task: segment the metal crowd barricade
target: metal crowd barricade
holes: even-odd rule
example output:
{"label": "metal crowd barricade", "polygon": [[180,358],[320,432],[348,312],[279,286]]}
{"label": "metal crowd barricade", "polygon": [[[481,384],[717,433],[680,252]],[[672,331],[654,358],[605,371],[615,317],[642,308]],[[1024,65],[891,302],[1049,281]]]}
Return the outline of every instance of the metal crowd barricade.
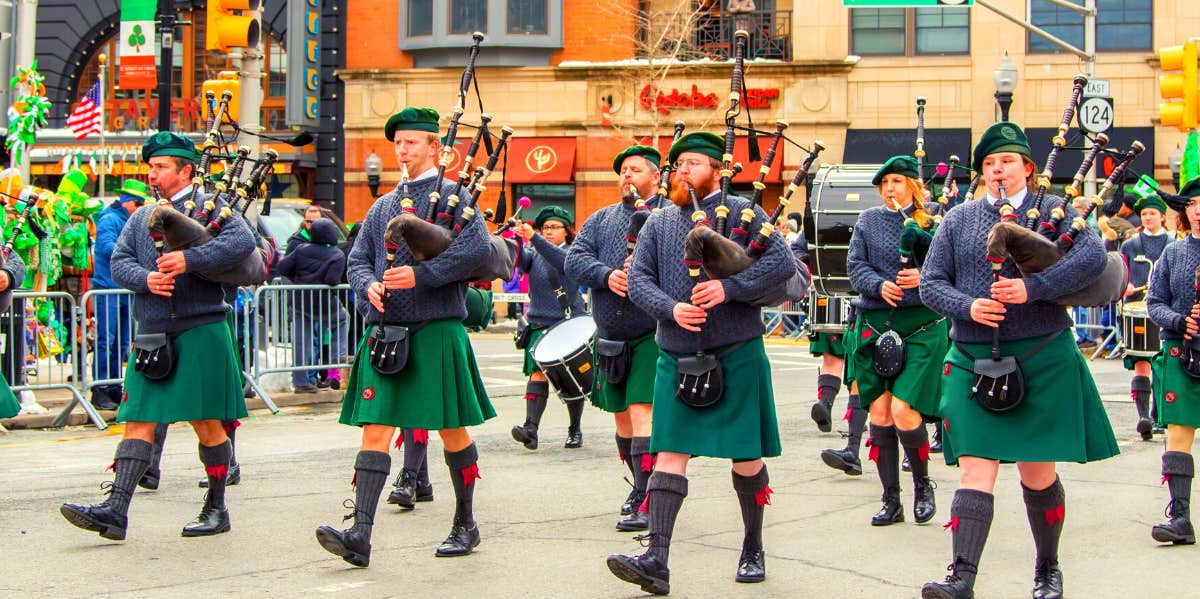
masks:
{"label": "metal crowd barricade", "polygon": [[[318,370],[349,368],[356,347],[365,327],[355,313],[352,290],[345,284],[336,286],[312,285],[271,284],[256,288],[253,296],[255,337],[252,351],[254,358],[249,365],[251,379],[257,384],[264,375],[284,372],[293,373],[293,382],[302,377],[298,373]],[[327,352],[324,348],[326,335],[329,341]]]}
{"label": "metal crowd barricade", "polygon": [[781,305],[762,308],[762,319],[768,336],[779,336],[791,339],[797,338],[803,335],[803,326],[806,320],[806,315],[801,301],[785,301]]}
{"label": "metal crowd barricade", "polygon": [[75,298],[67,292],[39,292],[15,291],[11,308],[0,316],[0,353],[4,375],[15,392],[63,389],[71,394],[72,400],[54,421],[54,426],[62,426],[76,405],[82,405],[89,418],[97,428],[104,430],[108,425],[81,391],[85,360],[80,357],[87,347],[80,334],[85,329],[77,315]]}
{"label": "metal crowd barricade", "polygon": [[1095,341],[1097,345],[1088,357],[1089,361],[1096,359],[1110,344],[1114,346],[1113,351],[1109,352],[1108,357],[1115,358],[1118,354],[1115,349],[1120,342],[1120,318],[1117,304],[1113,303],[1106,306],[1085,308],[1075,307],[1070,312],[1074,321],[1073,326],[1077,342],[1082,338]]}

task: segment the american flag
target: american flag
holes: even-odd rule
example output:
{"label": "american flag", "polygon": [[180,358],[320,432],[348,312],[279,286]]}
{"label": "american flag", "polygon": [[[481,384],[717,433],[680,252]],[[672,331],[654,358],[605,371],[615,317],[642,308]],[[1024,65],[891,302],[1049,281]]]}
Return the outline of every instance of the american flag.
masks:
{"label": "american flag", "polygon": [[75,136],[77,140],[81,140],[91,133],[99,134],[101,130],[101,109],[99,105],[100,83],[96,82],[87,92],[77,105],[67,120],[67,126]]}

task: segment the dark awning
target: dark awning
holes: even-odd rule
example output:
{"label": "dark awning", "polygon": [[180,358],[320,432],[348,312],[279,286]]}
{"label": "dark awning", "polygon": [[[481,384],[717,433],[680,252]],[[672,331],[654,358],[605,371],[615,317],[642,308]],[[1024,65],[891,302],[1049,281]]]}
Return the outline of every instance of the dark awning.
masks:
{"label": "dark awning", "polygon": [[[843,162],[854,164],[881,164],[891,157],[900,154],[911,155],[916,148],[916,132],[914,127],[910,129],[847,129],[846,146]],[[927,167],[926,178],[932,174],[932,168],[940,162],[946,162],[952,154],[959,156],[961,164],[970,164],[971,132],[969,128],[950,128],[948,129],[925,129],[925,163]]]}
{"label": "dark awning", "polygon": [[[1135,181],[1141,173],[1153,173],[1155,131],[1153,127],[1115,127],[1109,134],[1109,141],[1107,148],[1124,153],[1135,139],[1142,142],[1147,148],[1130,166],[1126,173],[1125,181]],[[1083,137],[1077,128],[1067,134],[1067,146],[1056,159],[1053,180],[1063,182],[1070,181],[1081,164],[1083,157]],[[1057,128],[1028,128],[1026,133],[1029,140],[1034,160],[1040,170],[1043,166],[1052,146],[1052,138],[1057,132]],[[1109,155],[1097,160],[1100,167],[1096,177],[1103,179],[1109,176],[1119,156]]]}

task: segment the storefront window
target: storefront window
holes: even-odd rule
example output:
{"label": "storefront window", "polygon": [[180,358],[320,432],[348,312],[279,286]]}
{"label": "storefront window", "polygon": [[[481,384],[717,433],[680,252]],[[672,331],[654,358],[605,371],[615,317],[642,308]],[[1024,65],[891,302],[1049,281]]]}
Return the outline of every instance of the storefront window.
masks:
{"label": "storefront window", "polygon": [[543,35],[547,34],[547,0],[508,0],[507,30],[509,34]]}
{"label": "storefront window", "polygon": [[853,53],[861,55],[887,55],[906,56],[936,54],[966,54],[969,50],[969,14],[966,8],[942,7],[936,8],[910,8],[852,9],[852,41]]}
{"label": "storefront window", "polygon": [[450,0],[450,25],[449,29],[451,34],[470,34],[476,31],[487,31],[487,0]]}
{"label": "storefront window", "polygon": [[[1152,41],[1152,0],[1096,0],[1096,48],[1101,51],[1150,50]],[[1048,0],[1030,0],[1030,18],[1032,23],[1058,38],[1082,50],[1084,43],[1084,21],[1082,13],[1053,4]],[[1038,35],[1028,34],[1028,46],[1030,52],[1057,52],[1062,51],[1058,46]],[[1082,7],[1084,0],[1066,0]]]}
{"label": "storefront window", "polygon": [[952,54],[967,53],[969,49],[969,17],[967,8],[915,8],[915,22],[916,54]]}
{"label": "storefront window", "polygon": [[409,37],[428,36],[433,34],[433,15],[432,0],[409,0],[408,5],[408,33]]}
{"label": "storefront window", "polygon": [[[575,186],[571,184],[513,184],[511,198],[529,197],[531,202],[530,207],[522,210],[522,220],[531,221],[540,210],[548,206],[558,206],[567,210],[573,216],[577,215],[576,209]],[[576,222],[576,230],[577,232],[581,223]],[[508,213],[512,213],[511,205]]]}
{"label": "storefront window", "polygon": [[903,55],[905,51],[905,8],[886,8],[882,9],[852,9],[852,46],[854,54],[895,55]]}

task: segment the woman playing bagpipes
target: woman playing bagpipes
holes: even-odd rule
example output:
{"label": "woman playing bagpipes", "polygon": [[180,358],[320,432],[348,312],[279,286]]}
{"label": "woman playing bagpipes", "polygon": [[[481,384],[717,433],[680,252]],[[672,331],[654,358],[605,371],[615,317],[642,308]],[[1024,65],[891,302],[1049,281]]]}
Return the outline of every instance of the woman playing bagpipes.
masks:
{"label": "woman playing bagpipes", "polygon": [[[940,409],[944,424],[943,447],[946,463],[961,466],[960,485],[951,504],[950,525],[953,536],[953,562],[945,581],[926,583],[921,592],[925,599],[974,597],[974,583],[993,517],[993,492],[1000,462],[1017,462],[1028,519],[1036,546],[1034,598],[1061,597],[1062,576],[1058,563],[1058,549],[1065,511],[1064,489],[1055,471],[1056,461],[1089,462],[1117,455],[1118,449],[1094,381],[1069,332],[1073,324],[1065,308],[1051,300],[1093,284],[1104,270],[1108,260],[1098,235],[1084,228],[1061,259],[1046,269],[1023,277],[1011,259],[990,256],[986,250],[989,233],[1003,216],[1025,226],[1036,200],[1031,188],[1036,169],[1024,131],[1012,122],[999,122],[987,129],[974,149],[972,167],[982,174],[987,198],[963,204],[948,212],[936,233],[921,272],[920,297],[926,305],[953,320],[952,343],[943,371]],[[1063,202],[1060,198],[1047,195],[1041,211],[1046,214]],[[1072,207],[1065,205],[1065,219],[1068,223],[1077,215]]]}
{"label": "woman playing bagpipes", "polygon": [[[532,451],[538,447],[538,426],[546,407],[550,384],[532,358],[531,351],[539,337],[550,327],[574,314],[579,315],[586,311],[577,285],[566,276],[564,265],[568,247],[575,237],[573,218],[565,209],[557,206],[547,206],[538,213],[532,226],[526,223],[517,228],[517,235],[524,240],[517,265],[521,272],[529,275],[530,303],[526,317],[531,331],[524,346],[524,374],[529,377],[525,394],[527,415],[524,424],[512,427],[511,433],[514,439]],[[578,448],[582,446],[581,419],[585,399],[580,398],[565,401],[569,415],[569,427],[564,448]]]}
{"label": "woman playing bagpipes", "polygon": [[[1178,223],[1175,231],[1189,233],[1186,237],[1168,244],[1151,274],[1147,305],[1150,318],[1161,327],[1162,350],[1153,359],[1153,377],[1158,423],[1167,428],[1166,449],[1162,456],[1162,476],[1169,489],[1170,499],[1165,511],[1169,521],[1153,526],[1152,535],[1157,542],[1179,544],[1195,544],[1195,534],[1190,518],[1190,494],[1194,470],[1192,451],[1196,428],[1200,426],[1200,367],[1200,328],[1196,325],[1200,319],[1200,231],[1200,176],[1184,185],[1176,205]],[[1174,197],[1163,194],[1165,198],[1175,201]]]}
{"label": "woman playing bagpipes", "polygon": [[910,156],[894,156],[878,170],[872,181],[885,203],[862,212],[852,234],[847,257],[847,268],[851,284],[859,295],[855,301],[860,314],[849,334],[854,340],[852,359],[861,405],[870,411],[870,456],[875,460],[883,492],[883,506],[870,522],[877,527],[904,521],[899,479],[899,447],[903,447],[912,467],[914,491],[914,517],[917,523],[927,523],[936,513],[933,485],[928,476],[929,440],[922,415],[937,416],[942,362],[948,348],[947,319],[924,305],[919,294],[920,272],[912,258],[912,248],[901,245],[901,237],[907,226],[926,230],[933,224],[923,205],[924,189],[919,178],[916,161]]}

